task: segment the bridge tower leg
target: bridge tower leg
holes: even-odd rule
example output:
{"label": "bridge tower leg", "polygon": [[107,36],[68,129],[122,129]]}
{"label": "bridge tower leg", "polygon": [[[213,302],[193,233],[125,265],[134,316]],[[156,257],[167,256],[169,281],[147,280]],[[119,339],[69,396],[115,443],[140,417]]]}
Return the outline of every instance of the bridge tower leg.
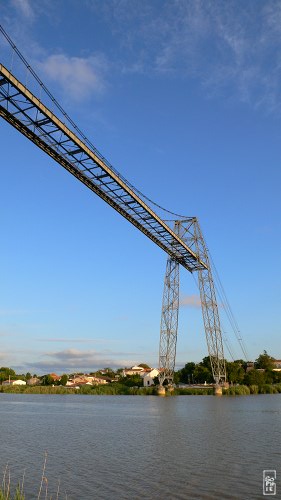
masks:
{"label": "bridge tower leg", "polygon": [[[207,269],[198,269],[198,278],[203,318],[206,338],[210,359],[212,369],[213,377],[217,386],[222,386],[226,381],[226,371],[222,338],[220,321],[213,279],[208,251],[197,219],[194,217],[193,228],[193,238],[196,251],[202,261],[207,264]],[[216,387],[215,394],[221,393],[220,388]]]}
{"label": "bridge tower leg", "polygon": [[[200,266],[197,269],[201,303],[205,332],[213,377],[216,385],[215,390],[215,394],[221,394],[222,385],[226,382],[226,372],[221,330],[217,301],[208,252],[197,218],[193,217],[183,220],[175,221],[175,225],[174,232],[180,236],[182,240],[186,242],[190,249],[199,256],[199,260],[203,261],[207,266],[207,270]],[[165,380],[168,384],[172,384],[175,364],[178,322],[179,298],[179,264],[176,260],[169,257],[167,262],[162,307],[159,358],[159,381],[161,390]]]}
{"label": "bridge tower leg", "polygon": [[169,386],[173,381],[176,353],[178,323],[179,297],[179,263],[174,259],[169,257],[167,261],[162,306],[162,310],[160,336],[159,359],[159,378],[160,388],[166,380]]}

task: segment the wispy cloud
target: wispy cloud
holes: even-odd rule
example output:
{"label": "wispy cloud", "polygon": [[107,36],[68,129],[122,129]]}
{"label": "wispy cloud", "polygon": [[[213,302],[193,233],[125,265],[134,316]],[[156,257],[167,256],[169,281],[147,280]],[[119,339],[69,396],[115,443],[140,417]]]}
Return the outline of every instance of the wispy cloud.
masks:
{"label": "wispy cloud", "polygon": [[[105,44],[103,53],[78,56],[62,50],[54,53],[36,43],[32,32],[33,20],[44,16],[51,20],[52,3],[45,0],[34,2],[27,0],[10,0],[3,8],[3,22],[7,29],[11,28],[11,35],[15,34],[20,46],[28,50],[27,56],[42,72],[42,77],[58,85],[66,96],[78,102],[100,93],[107,87],[109,66],[112,75],[133,73],[152,76],[179,77],[183,80],[191,79],[198,82],[207,98],[221,96],[232,101],[239,100],[256,108],[262,108],[269,112],[281,110],[281,38],[281,0],[263,2],[252,0],[244,2],[218,0],[214,1],[202,0],[162,0],[160,10],[158,2],[131,0],[113,0],[109,2],[84,2],[90,16],[97,17],[112,34],[110,49]],[[81,54],[87,53],[85,46]]]}
{"label": "wispy cloud", "polygon": [[281,53],[281,1],[258,2],[251,0],[243,4],[233,0],[226,1],[220,0],[213,1],[199,0],[169,0],[161,3],[161,12],[157,3],[143,1],[139,10],[139,3],[131,0],[112,1],[112,9],[107,11],[107,18],[110,19],[120,43],[126,51],[126,56],[123,61],[123,72],[129,72],[170,75],[186,79],[192,78],[200,84],[208,97],[221,96],[237,101],[237,99],[255,107],[262,107],[269,111],[279,110],[281,102]]}
{"label": "wispy cloud", "polygon": [[81,371],[91,371],[108,366],[115,368],[126,366],[130,366],[137,362],[137,358],[141,355],[136,353],[114,352],[108,350],[104,351],[87,350],[69,349],[59,351],[46,353],[41,361],[29,363],[27,366],[33,369],[39,370],[46,373],[52,371],[64,372]]}
{"label": "wispy cloud", "polygon": [[[8,33],[27,59],[30,64],[34,67],[46,84],[55,83],[57,88],[61,90],[64,100],[70,99],[75,102],[79,103],[84,100],[96,95],[100,95],[107,88],[106,77],[108,66],[108,61],[103,53],[93,53],[82,57],[69,54],[61,50],[50,50],[47,45],[42,45],[34,38],[33,29],[36,19],[44,18],[52,24],[52,19],[59,14],[51,3],[46,0],[40,0],[40,2],[32,2],[29,0],[9,0],[3,7],[1,23],[8,32]],[[0,35],[0,43],[6,51],[9,65],[11,61],[11,51],[5,40]],[[20,64],[16,56],[13,59],[13,70],[21,76]],[[86,49],[81,49],[84,54]]]}
{"label": "wispy cloud", "polygon": [[92,338],[42,338],[38,338],[34,340],[38,342],[57,343],[69,343],[67,344],[76,343],[86,344],[91,343],[112,343],[113,341],[112,339]]}
{"label": "wispy cloud", "polygon": [[180,307],[201,308],[201,301],[199,296],[197,295],[185,295],[181,297],[179,303]]}
{"label": "wispy cloud", "polygon": [[67,96],[77,101],[81,101],[88,98],[94,94],[103,92],[106,86],[104,76],[107,66],[104,56],[98,55],[93,55],[87,58],[73,57],[62,54],[56,55],[49,55],[44,62],[38,63],[39,68],[46,78],[58,84]]}
{"label": "wispy cloud", "polygon": [[11,2],[13,7],[17,10],[16,11],[25,18],[29,20],[33,20],[35,15],[34,12],[34,11],[29,0],[12,0]]}

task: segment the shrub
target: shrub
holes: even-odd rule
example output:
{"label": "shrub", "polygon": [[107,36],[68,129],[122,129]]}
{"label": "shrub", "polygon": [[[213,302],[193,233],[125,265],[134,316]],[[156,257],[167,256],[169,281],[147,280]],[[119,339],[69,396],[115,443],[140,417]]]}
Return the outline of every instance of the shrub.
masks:
{"label": "shrub", "polygon": [[250,389],[248,386],[242,385],[238,385],[240,386],[232,386],[227,389],[223,389],[223,394],[226,395],[249,395],[250,393]]}
{"label": "shrub", "polygon": [[212,395],[213,393],[213,388],[201,388],[203,389],[198,388],[194,388],[190,387],[192,388],[176,388],[174,391],[174,395]]}
{"label": "shrub", "polygon": [[250,393],[253,394],[257,394],[259,393],[259,389],[258,385],[252,385],[248,388],[250,389]]}
{"label": "shrub", "polygon": [[275,394],[279,392],[275,386],[269,384],[265,384],[261,386],[260,385],[259,392],[261,394]]}

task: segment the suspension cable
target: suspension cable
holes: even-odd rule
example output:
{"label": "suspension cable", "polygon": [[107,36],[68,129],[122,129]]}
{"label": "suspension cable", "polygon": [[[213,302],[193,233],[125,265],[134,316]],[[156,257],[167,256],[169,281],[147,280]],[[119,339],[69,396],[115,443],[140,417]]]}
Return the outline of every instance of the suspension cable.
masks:
{"label": "suspension cable", "polygon": [[[230,340],[227,336],[226,332],[222,324],[221,318],[220,320],[221,328],[223,335],[223,340],[226,348],[232,360],[234,361],[235,359],[233,352],[233,347]],[[199,291],[199,287],[198,282],[195,277],[193,273],[192,272],[192,276],[195,284]]]}
{"label": "suspension cable", "polygon": [[215,281],[215,287],[219,297],[222,302],[227,316],[243,353],[246,361],[249,361],[249,357],[243,340],[241,334],[238,324],[228,300],[225,290],[223,286],[218,272],[215,265],[212,257],[209,250],[208,251],[212,267],[214,270],[217,281],[217,284]]}
{"label": "suspension cable", "polygon": [[9,36],[1,24],[0,25],[0,31],[19,58],[40,86],[48,96],[51,100],[53,104],[57,107],[64,117],[71,125],[76,132],[97,156],[124,182],[137,194],[148,202],[154,206],[167,213],[174,216],[182,218],[187,218],[187,216],[178,214],[171,211],[163,207],[145,195],[132,184],[114,168],[111,164],[99,151],[93,144],[85,135],[82,131],[71,118],[49,90],[42,81],[38,75],[32,67],[28,62],[15,44]]}
{"label": "suspension cable", "polygon": [[[162,211],[176,217],[187,219],[190,216],[181,215],[166,209],[145,195],[132,184],[114,168],[111,164],[98,150],[71,118],[45,85],[32,67],[28,62],[4,29],[2,25],[0,25],[0,31],[9,44],[30,73],[40,86],[40,91],[43,89],[54,105],[57,107],[64,117],[71,125],[76,132],[100,159],[124,182],[137,194],[148,202]],[[215,285],[215,287],[222,302],[226,305],[225,310],[231,325],[238,340],[241,348],[246,359],[249,359],[241,335],[238,325],[231,308],[224,289],[210,253],[208,249],[211,262],[217,278],[220,289]],[[233,356],[229,350],[231,357]]]}

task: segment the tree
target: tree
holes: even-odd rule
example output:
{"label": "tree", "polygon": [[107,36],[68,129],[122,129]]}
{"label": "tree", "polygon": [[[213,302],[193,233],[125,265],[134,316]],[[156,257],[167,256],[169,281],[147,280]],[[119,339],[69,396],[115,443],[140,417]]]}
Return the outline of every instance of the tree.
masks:
{"label": "tree", "polygon": [[150,369],[152,368],[148,365],[144,363],[139,364],[138,366],[143,368],[146,369]]}
{"label": "tree", "polygon": [[265,377],[264,372],[254,369],[253,369],[246,373],[245,376],[244,381],[246,385],[260,385],[264,383],[265,383]]}
{"label": "tree", "polygon": [[133,387],[136,386],[140,387],[143,386],[143,379],[137,374],[138,375],[134,375],[123,377],[121,377],[118,382],[129,387]]}
{"label": "tree", "polygon": [[51,375],[49,374],[48,374],[44,376],[42,380],[42,385],[54,385],[54,381]]}
{"label": "tree", "polygon": [[175,372],[174,375],[174,381],[173,379],[174,384],[178,384],[180,381],[180,379],[179,372]]}
{"label": "tree", "polygon": [[197,365],[196,366],[193,373],[194,381],[194,382],[198,383],[202,383],[201,384],[206,382],[208,383],[212,383],[213,381],[213,377],[211,372],[205,365],[204,367],[201,363]]}
{"label": "tree", "polygon": [[65,374],[64,373],[61,377],[60,384],[61,382],[61,385],[65,386],[68,380],[68,376]]}
{"label": "tree", "polygon": [[255,363],[255,367],[259,369],[272,370],[274,367],[274,361],[275,359],[273,357],[269,356],[266,350],[265,349],[262,355],[261,353],[257,359],[256,359]]}
{"label": "tree", "polygon": [[5,380],[9,379],[9,376],[11,379],[16,378],[16,372],[12,369],[8,367],[1,367],[0,370],[0,382],[4,381]]}
{"label": "tree", "polygon": [[228,378],[228,381],[232,383],[239,383],[239,384],[243,383],[245,375],[245,371],[241,365],[241,361],[239,359],[238,361],[230,362],[226,362],[226,370]]}
{"label": "tree", "polygon": [[272,372],[273,379],[273,383],[281,383],[281,372],[272,371],[271,374]]}
{"label": "tree", "polygon": [[196,366],[194,362],[189,362],[185,364],[185,365],[182,369],[177,372],[178,376],[180,382],[185,383],[192,383],[193,381],[193,373],[195,369]]}
{"label": "tree", "polygon": [[210,358],[209,356],[205,356],[200,363],[200,365],[206,367],[211,373],[212,371],[211,365]]}

